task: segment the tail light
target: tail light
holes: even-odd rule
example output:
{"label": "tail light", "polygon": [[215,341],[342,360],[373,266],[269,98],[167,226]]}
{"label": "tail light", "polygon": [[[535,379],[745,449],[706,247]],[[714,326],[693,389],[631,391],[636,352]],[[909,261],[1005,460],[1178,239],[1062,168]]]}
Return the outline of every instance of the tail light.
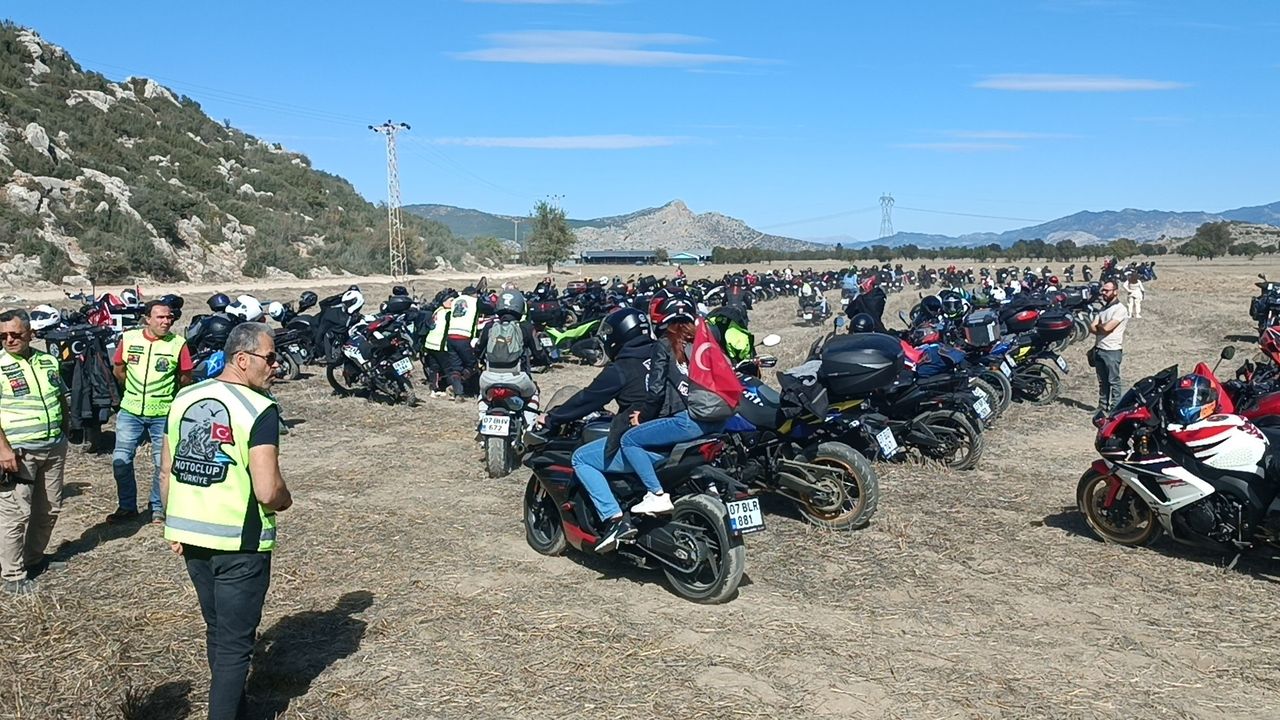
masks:
{"label": "tail light", "polygon": [[712,463],[721,455],[725,448],[724,442],[719,441],[715,441],[704,444],[699,448],[699,452],[707,463]]}
{"label": "tail light", "polygon": [[492,387],[486,393],[486,398],[490,403],[494,402],[505,401],[516,396],[515,390],[505,387]]}

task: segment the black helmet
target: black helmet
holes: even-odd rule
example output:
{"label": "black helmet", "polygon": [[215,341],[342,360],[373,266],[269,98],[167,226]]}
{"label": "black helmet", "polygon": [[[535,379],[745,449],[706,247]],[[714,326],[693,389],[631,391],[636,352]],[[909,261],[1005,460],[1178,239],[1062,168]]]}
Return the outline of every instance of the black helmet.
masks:
{"label": "black helmet", "polygon": [[406,287],[402,285],[397,285],[392,288],[391,293],[392,296],[408,296],[409,293]]}
{"label": "black helmet", "polygon": [[867,333],[875,331],[875,320],[869,313],[858,313],[851,318],[849,328],[849,333]]}
{"label": "black helmet", "polygon": [[624,307],[614,311],[602,319],[596,334],[605,353],[611,360],[615,359],[622,347],[634,339],[643,337],[648,338],[652,336],[649,319],[644,313],[633,308]]}
{"label": "black helmet", "polygon": [[204,348],[213,349],[222,349],[234,324],[229,319],[218,316],[205,317],[201,343]]}
{"label": "black helmet", "polygon": [[922,299],[921,304],[921,309],[926,315],[934,317],[940,316],[943,311],[943,302],[936,296],[931,295]]}
{"label": "black helmet", "polygon": [[951,318],[957,318],[964,313],[964,303],[963,299],[959,293],[952,290],[942,291],[938,298],[941,308],[943,314]]}
{"label": "black helmet", "polygon": [[1205,377],[1197,374],[1192,374],[1180,377],[1166,393],[1166,409],[1169,421],[1185,425],[1193,424],[1214,414],[1217,410],[1218,394],[1212,383]]}
{"label": "black helmet", "polygon": [[517,319],[524,317],[526,306],[526,301],[524,295],[518,290],[513,289],[511,290],[503,290],[498,294],[496,306],[494,314],[501,316],[505,315]]}
{"label": "black helmet", "polygon": [[309,308],[315,306],[318,301],[318,297],[316,293],[312,291],[305,291],[300,295],[299,302],[299,313]]}
{"label": "black helmet", "polygon": [[171,294],[166,294],[158,298],[158,302],[175,311],[182,309],[184,302],[182,297],[178,295],[170,293]]}
{"label": "black helmet", "polygon": [[210,309],[214,312],[223,312],[231,303],[231,299],[224,293],[216,293],[208,299],[207,303]]}
{"label": "black helmet", "polygon": [[697,317],[697,310],[695,305],[687,295],[673,295],[662,302],[659,309],[662,319],[659,324],[659,328],[664,328],[671,322],[679,321],[694,322]]}

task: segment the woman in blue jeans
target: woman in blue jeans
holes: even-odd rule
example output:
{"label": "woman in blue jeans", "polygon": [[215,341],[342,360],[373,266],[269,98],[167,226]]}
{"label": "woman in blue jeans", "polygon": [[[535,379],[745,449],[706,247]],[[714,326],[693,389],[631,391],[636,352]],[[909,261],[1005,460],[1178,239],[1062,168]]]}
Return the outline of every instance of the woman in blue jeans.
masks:
{"label": "woman in blue jeans", "polygon": [[642,500],[630,509],[633,514],[658,514],[672,511],[673,503],[658,479],[655,468],[656,464],[663,456],[649,449],[667,449],[676,444],[693,440],[723,429],[724,421],[705,422],[694,419],[689,414],[686,398],[692,385],[688,375],[688,363],[695,332],[696,307],[686,296],[673,296],[662,303],[660,310],[661,319],[658,325],[662,335],[653,347],[647,384],[648,398],[643,411],[631,413],[634,426],[621,437],[620,452],[629,467],[645,485],[647,491]]}

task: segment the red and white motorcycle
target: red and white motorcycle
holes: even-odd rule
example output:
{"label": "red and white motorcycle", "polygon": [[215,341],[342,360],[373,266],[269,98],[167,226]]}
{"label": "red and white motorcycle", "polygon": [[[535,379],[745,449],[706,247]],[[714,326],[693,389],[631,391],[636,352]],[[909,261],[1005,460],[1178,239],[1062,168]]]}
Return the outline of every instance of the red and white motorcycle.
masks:
{"label": "red and white motorcycle", "polygon": [[[1164,400],[1177,383],[1183,382],[1175,365],[1137,383],[1100,424],[1095,445],[1101,456],[1082,476],[1077,487],[1077,504],[1090,528],[1103,540],[1128,546],[1149,545],[1164,531],[1177,542],[1236,553],[1263,546],[1280,549],[1280,434],[1272,430],[1263,431],[1238,414],[1216,414],[1180,425],[1181,418],[1170,418]],[[1201,363],[1197,375],[1213,374]]]}

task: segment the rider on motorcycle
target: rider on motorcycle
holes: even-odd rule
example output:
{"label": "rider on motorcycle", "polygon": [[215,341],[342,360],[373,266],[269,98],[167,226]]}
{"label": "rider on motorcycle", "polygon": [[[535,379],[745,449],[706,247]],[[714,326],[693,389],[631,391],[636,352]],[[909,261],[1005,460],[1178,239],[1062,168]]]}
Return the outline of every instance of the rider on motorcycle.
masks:
{"label": "rider on motorcycle", "polygon": [[711,312],[707,317],[708,324],[722,349],[733,364],[755,358],[755,346],[753,336],[748,330],[748,315],[742,307],[734,305],[727,305]]}
{"label": "rider on motorcycle", "polygon": [[621,472],[627,469],[626,461],[618,450],[621,437],[630,426],[632,414],[641,410],[647,398],[646,381],[653,342],[648,316],[636,309],[622,308],[604,317],[597,333],[605,353],[612,360],[587,387],[574,394],[570,399],[539,418],[539,423],[552,430],[561,425],[578,420],[602,409],[611,401],[616,401],[619,411],[613,418],[608,437],[587,443],[576,449],[571,459],[575,474],[591,498],[600,517],[606,521],[606,528],[594,549],[598,552],[610,551],[620,542],[635,536],[636,531],[626,519],[604,476],[604,472]]}
{"label": "rider on motorcycle", "polygon": [[520,320],[525,316],[526,304],[523,294],[518,290],[504,290],[498,294],[494,312],[496,319],[482,330],[479,338],[477,359],[486,365],[479,379],[479,385],[482,395],[491,385],[502,384],[519,388],[524,399],[536,398],[538,388],[529,374],[530,356],[540,365],[547,364],[541,348],[535,339],[531,323]]}

